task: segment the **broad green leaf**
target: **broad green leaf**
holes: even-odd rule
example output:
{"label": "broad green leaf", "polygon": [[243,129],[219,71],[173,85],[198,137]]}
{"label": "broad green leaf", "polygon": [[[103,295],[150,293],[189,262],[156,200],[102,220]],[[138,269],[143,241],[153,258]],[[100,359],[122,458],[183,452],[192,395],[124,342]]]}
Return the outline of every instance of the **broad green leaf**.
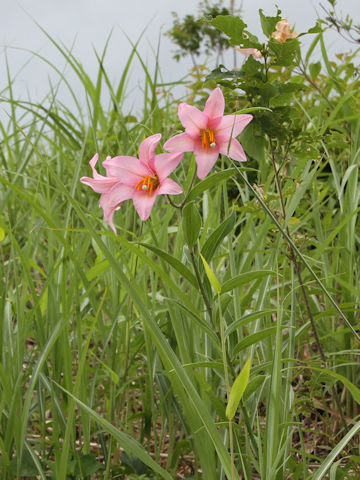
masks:
{"label": "broad green leaf", "polygon": [[270,106],[273,107],[287,105],[290,103],[294,95],[293,92],[286,92],[284,93],[279,93],[281,94],[275,96],[270,99]]}
{"label": "broad green leaf", "polygon": [[236,215],[234,210],[229,217],[221,223],[217,229],[210,235],[204,244],[202,248],[201,252],[205,259],[209,262],[213,256],[217,248],[223,239],[231,232],[235,225],[236,221]]}
{"label": "broad green leaf", "polygon": [[221,293],[227,292],[242,285],[249,283],[254,280],[260,279],[266,276],[271,275],[275,276],[277,274],[270,270],[260,270],[258,271],[253,271],[240,274],[233,278],[225,282],[222,286]]}
{"label": "broad green leaf", "polygon": [[268,149],[268,141],[259,125],[252,122],[242,131],[238,138],[246,152],[250,156],[256,160],[261,164],[261,163],[265,162],[267,147]]}
{"label": "broad green leaf", "polygon": [[265,16],[262,9],[259,9],[259,13],[261,22],[262,29],[265,36],[270,37],[273,32],[274,32],[276,28],[276,24],[282,19],[280,10],[277,10],[277,14],[275,17]]}
{"label": "broad green leaf", "polygon": [[321,63],[319,60],[318,62],[312,63],[309,65],[309,69],[311,77],[314,79],[318,76],[321,70]]}
{"label": "broad green leaf", "polygon": [[200,256],[204,265],[205,270],[207,277],[209,280],[214,289],[217,293],[221,293],[221,285],[219,281],[205,259],[201,253]]}
{"label": "broad green leaf", "polygon": [[[78,457],[80,465],[77,464],[76,463],[75,474],[85,476],[89,476],[94,474],[99,470],[102,468],[102,464],[97,460],[96,455],[92,453],[88,454],[83,454],[80,452],[78,453]],[[80,472],[80,467],[81,465],[81,470]]]}
{"label": "broad green leaf", "polygon": [[217,187],[221,183],[234,175],[237,170],[233,168],[228,169],[220,171],[220,172],[207,176],[204,180],[200,181],[191,191],[188,196],[187,201],[188,203],[200,196],[203,192],[216,185]]}
{"label": "broad green leaf", "polygon": [[199,212],[197,207],[194,202],[189,202],[191,203],[187,203],[183,209],[182,222],[182,227],[184,234],[185,239],[190,249],[194,246],[197,241],[199,234],[202,222],[201,216]]}
{"label": "broad green leaf", "polygon": [[247,386],[249,380],[250,372],[251,361],[249,356],[244,366],[234,382],[232,386],[230,391],[228,403],[226,409],[226,416],[230,421],[234,417],[240,401],[244,393]]}
{"label": "broad green leaf", "polygon": [[0,242],[1,242],[3,241],[5,237],[5,233],[4,229],[0,227]]}
{"label": "broad green leaf", "polygon": [[18,465],[18,457],[12,458],[10,467],[12,474],[16,479],[17,471],[20,473],[21,477],[28,477],[35,478],[39,473],[39,472],[31,455],[26,449],[21,456],[21,466]]}
{"label": "broad green leaf", "polygon": [[[309,29],[306,33],[312,33],[310,34],[317,33],[322,33],[323,31],[320,21],[318,20],[315,26]],[[330,3],[332,3],[335,1],[333,0],[329,0]]]}
{"label": "broad green leaf", "polygon": [[226,34],[230,39],[230,43],[233,45],[240,45],[244,39],[243,35],[243,31],[247,26],[241,18],[230,15],[220,15],[211,20],[211,24],[219,30]]}
{"label": "broad green leaf", "polygon": [[276,58],[275,65],[282,66],[288,66],[292,64],[294,60],[295,53],[299,48],[299,41],[294,38],[288,39],[283,43],[281,43],[276,40],[272,38],[269,42],[268,45],[273,54]]}

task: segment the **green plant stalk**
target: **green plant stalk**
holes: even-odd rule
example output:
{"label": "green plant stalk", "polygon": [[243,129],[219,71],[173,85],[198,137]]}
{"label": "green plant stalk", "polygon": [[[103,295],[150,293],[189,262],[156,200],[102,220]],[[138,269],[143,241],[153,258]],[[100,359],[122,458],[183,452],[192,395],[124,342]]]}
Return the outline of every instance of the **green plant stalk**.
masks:
{"label": "green plant stalk", "polygon": [[[296,317],[296,294],[295,283],[294,266],[295,265],[291,264],[291,306],[289,326],[289,335],[287,355],[288,359],[295,359],[295,339]],[[292,390],[292,386],[291,382],[293,373],[293,366],[291,362],[287,369],[286,375],[285,398],[285,405],[284,410],[287,415],[291,408],[290,397],[290,393]],[[290,453],[290,443],[286,445],[284,453],[283,472],[284,479],[286,472],[286,459]],[[291,438],[292,432],[292,428],[290,425],[285,431],[287,438]]]}
{"label": "green plant stalk", "polygon": [[190,256],[198,283],[199,288],[205,304],[209,317],[210,322],[212,326],[214,326],[213,321],[213,316],[212,307],[206,291],[205,290],[204,285],[202,281],[200,272],[197,261],[196,260],[193,248],[189,248]]}
{"label": "green plant stalk", "polygon": [[[235,256],[234,248],[233,248],[231,236],[229,234],[228,238],[229,260],[231,274],[233,278],[237,274]],[[227,189],[226,182],[225,182],[222,189],[223,193],[223,197],[224,207],[225,218],[229,217],[229,205]],[[234,305],[235,317],[238,318],[240,317],[240,295],[238,289],[235,289],[234,294]],[[222,164],[223,167],[223,161]]]}
{"label": "green plant stalk", "polygon": [[173,201],[169,195],[166,195],[168,202],[174,207],[182,210],[186,203],[189,195],[191,191],[193,185],[196,178],[196,169],[194,169],[192,177],[189,184],[188,189],[184,197],[184,198],[180,204],[177,204],[174,202]]}
{"label": "green plant stalk", "polygon": [[281,376],[282,360],[281,356],[282,352],[282,330],[281,325],[282,321],[282,312],[280,308],[280,295],[279,282],[277,282],[277,300],[278,308],[276,322],[276,332],[274,357],[272,363],[272,369],[271,380],[268,398],[268,405],[266,419],[266,441],[265,458],[263,476],[264,480],[271,480],[275,479],[274,470],[276,471],[276,466],[275,459],[278,452],[281,447],[279,436],[280,424],[279,426],[281,398]]}
{"label": "green plant stalk", "polygon": [[[311,324],[315,339],[324,367],[327,367],[328,361],[321,343],[317,330],[306,290],[303,282],[299,263],[298,263],[293,246],[292,248],[293,243],[287,242],[289,248],[291,261],[293,262],[296,273],[302,293],[309,319]],[[271,138],[270,140],[271,158],[273,167],[276,184],[280,199],[282,214],[286,227],[287,238],[291,239],[291,236],[286,216],[286,209],[282,191],[282,185],[279,176],[279,172],[276,166],[274,155],[274,150]],[[345,431],[348,431],[348,427],[343,413],[340,400],[336,390],[332,385],[332,393],[338,408]]]}
{"label": "green plant stalk", "polygon": [[237,166],[233,161],[234,168],[236,168],[239,174],[243,180],[252,192],[267,214],[270,217],[277,227],[279,231],[291,246],[306,268],[309,272],[312,277],[326,296],[328,298],[332,305],[341,317],[349,328],[360,344],[360,337],[354,328],[348,320],[333,298],[319,278],[314,271],[308,262],[301,253],[287,233],[282,227],[272,212],[256,191],[252,186],[243,173]]}
{"label": "green plant stalk", "polygon": [[[229,374],[228,369],[227,352],[226,348],[225,327],[225,320],[222,314],[221,301],[220,296],[218,296],[219,312],[219,320],[221,343],[222,358],[224,369],[224,373],[225,385],[227,400],[229,400],[230,390]],[[229,419],[229,443],[230,447],[231,467],[231,480],[234,480],[235,476],[234,446],[233,437],[233,426],[232,419]]]}

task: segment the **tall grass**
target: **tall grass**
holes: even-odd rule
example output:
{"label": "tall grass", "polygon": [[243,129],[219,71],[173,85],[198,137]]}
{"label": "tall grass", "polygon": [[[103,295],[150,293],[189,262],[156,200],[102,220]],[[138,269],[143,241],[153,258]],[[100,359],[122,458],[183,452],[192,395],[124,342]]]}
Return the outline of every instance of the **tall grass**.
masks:
{"label": "tall grass", "polygon": [[[11,110],[9,121],[1,123],[1,239],[0,408],[0,478],[82,479],[141,478],[248,479],[306,479],[337,478],[357,478],[358,450],[356,435],[359,429],[358,406],[360,399],[358,363],[359,347],[357,336],[359,303],[358,166],[359,157],[358,80],[344,76],[344,66],[332,64],[323,45],[323,63],[326,71],[319,80],[323,94],[308,84],[305,97],[295,99],[304,116],[304,131],[319,132],[317,146],[322,158],[294,154],[280,180],[285,200],[285,219],[281,217],[279,195],[270,156],[281,166],[286,154],[280,144],[267,151],[263,163],[249,155],[251,169],[237,167],[225,158],[211,175],[196,184],[185,201],[200,214],[199,232],[191,224],[189,244],[183,211],[159,199],[148,222],[140,223],[131,205],[123,205],[116,214],[117,236],[104,224],[96,196],[78,180],[89,173],[88,161],[97,150],[103,160],[106,155],[136,155],[137,146],[144,137],[160,131],[166,140],[179,126],[170,93],[161,103],[156,95],[161,72],[148,70],[135,45],[117,85],[112,85],[104,68],[105,49],[99,56],[98,76],[92,81],[79,59],[48,36],[80,81],[88,101],[84,110],[67,78],[47,60],[75,100],[74,112],[56,100],[56,89],[50,92],[48,105],[15,99],[9,70],[7,90],[1,96]],[[134,119],[121,110],[131,63],[140,58],[145,80],[143,117]],[[252,365],[250,379],[232,424],[233,439],[230,446],[229,423],[225,414],[228,390],[250,356]],[[288,245],[294,250],[326,363],[320,353]],[[187,192],[195,169],[192,157],[187,154],[175,176]],[[217,291],[203,265],[200,252],[221,285]],[[100,100],[105,90],[112,100],[108,108]],[[340,412],[334,398],[334,390],[340,399]]]}

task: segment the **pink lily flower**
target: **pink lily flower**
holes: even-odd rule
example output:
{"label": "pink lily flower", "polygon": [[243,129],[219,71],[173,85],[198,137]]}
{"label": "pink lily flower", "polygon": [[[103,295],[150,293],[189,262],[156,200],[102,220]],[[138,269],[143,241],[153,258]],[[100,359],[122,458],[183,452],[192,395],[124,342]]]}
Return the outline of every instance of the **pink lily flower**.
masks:
{"label": "pink lily flower", "polygon": [[105,220],[116,234],[113,218],[114,213],[125,200],[132,199],[136,210],[143,221],[149,217],[157,196],[161,194],[180,194],[183,190],[177,183],[168,177],[181,161],[182,153],[166,153],[155,155],[155,150],[161,138],[161,134],[156,134],[149,137],[142,142],[139,149],[139,158],[128,156],[107,157],[103,164],[106,170],[107,176],[99,175],[95,168],[98,158],[97,153],[90,162],[93,173],[93,178],[83,176],[80,181],[89,186],[96,192],[102,194],[100,198],[100,205],[103,210]]}
{"label": "pink lily flower", "polygon": [[[111,201],[112,198],[111,191],[114,186],[121,183],[121,180],[115,176],[105,176],[101,175],[96,171],[95,167],[98,160],[98,154],[95,154],[93,158],[89,162],[92,169],[93,174],[93,178],[89,177],[83,177],[79,180],[84,184],[90,186],[94,191],[101,194],[100,201],[100,205],[103,210],[105,220],[109,223],[113,231],[116,232],[113,222],[113,215],[115,211],[119,209],[121,202],[129,198],[125,195],[123,200],[119,199],[118,204],[114,206]],[[112,157],[108,156],[106,160],[110,159]]]}
{"label": "pink lily flower", "polygon": [[[182,188],[174,181],[167,176],[176,168],[183,156],[181,152],[173,154],[165,153],[155,155],[155,150],[161,138],[161,134],[155,134],[145,139],[141,144],[139,150],[139,159],[135,157],[127,156],[108,157],[103,163],[109,178],[116,178],[121,179],[119,183],[115,184],[102,198],[102,208],[108,213],[117,209],[124,200],[131,198],[140,217],[144,221],[149,217],[157,196],[163,194],[179,194],[183,192]],[[113,224],[109,222],[114,231],[115,231]]]}
{"label": "pink lily flower", "polygon": [[181,103],[178,108],[178,113],[181,123],[185,128],[185,132],[177,135],[170,139],[164,144],[164,148],[170,152],[181,152],[194,151],[197,167],[197,175],[201,179],[207,175],[214,165],[220,153],[227,155],[233,159],[241,162],[246,161],[246,157],[243,148],[235,137],[240,134],[253,117],[248,114],[236,115],[228,115],[224,116],[225,102],[224,97],[220,88],[216,88],[211,93],[207,100],[203,111],[185,103]]}

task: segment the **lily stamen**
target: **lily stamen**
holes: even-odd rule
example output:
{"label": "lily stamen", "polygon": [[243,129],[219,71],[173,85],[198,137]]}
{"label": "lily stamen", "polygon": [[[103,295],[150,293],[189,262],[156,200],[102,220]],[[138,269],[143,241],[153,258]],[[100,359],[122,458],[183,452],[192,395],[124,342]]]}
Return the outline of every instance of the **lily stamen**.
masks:
{"label": "lily stamen", "polygon": [[207,151],[208,151],[209,147],[212,148],[216,147],[215,135],[214,130],[210,129],[205,129],[200,131],[201,139],[201,144],[203,148]]}
{"label": "lily stamen", "polygon": [[158,177],[154,176],[146,176],[138,182],[135,186],[135,190],[141,191],[139,190],[148,191],[148,195],[153,195],[151,194],[155,191],[159,184],[159,180]]}

